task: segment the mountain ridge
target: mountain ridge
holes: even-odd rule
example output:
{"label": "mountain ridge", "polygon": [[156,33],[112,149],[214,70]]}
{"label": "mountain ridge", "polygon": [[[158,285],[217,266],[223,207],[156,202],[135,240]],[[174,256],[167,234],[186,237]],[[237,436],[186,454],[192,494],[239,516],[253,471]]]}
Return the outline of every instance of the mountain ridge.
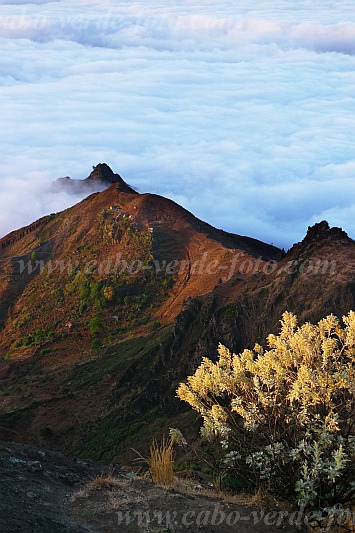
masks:
{"label": "mountain ridge", "polygon": [[7,440],[17,433],[37,444],[72,453],[83,453],[95,458],[130,457],[130,448],[146,449],[146,434],[159,437],[166,428],[178,426],[188,435],[196,436],[196,422],[175,397],[176,386],[198,366],[203,356],[214,357],[218,343],[222,342],[236,352],[255,343],[264,343],[268,333],[277,331],[282,313],[286,310],[297,313],[300,322],[318,320],[330,312],[340,316],[355,308],[355,244],[341,228],[331,228],[325,220],[309,228],[304,239],[285,253],[275,247],[250,238],[232,234],[213,228],[171,200],[152,194],[140,194],[113,182],[101,192],[95,192],[71,208],[48,216],[0,239],[0,302],[2,323],[0,333],[0,370],[4,393],[0,409],[0,437]]}
{"label": "mountain ridge", "polygon": [[[231,250],[238,250],[250,257],[262,257],[262,263],[279,259],[281,255],[280,249],[257,240],[224,232],[198,219],[188,211],[174,202],[158,195],[149,193],[139,194],[127,185],[119,175],[115,174],[105,165],[105,172],[119,177],[119,181],[111,184],[101,192],[93,193],[76,205],[61,212],[44,217],[24,228],[19,229],[0,239],[1,260],[11,264],[12,258],[27,265],[32,256],[42,252],[41,247],[45,242],[51,249],[46,260],[58,261],[69,260],[74,254],[82,262],[93,258],[82,252],[84,245],[90,249],[96,241],[95,257],[98,262],[106,262],[116,256],[119,248],[123,260],[136,259],[132,246],[118,246],[122,237],[145,238],[155,252],[155,260],[169,263],[175,261],[188,265],[198,262],[203,252],[209,254],[208,262],[221,260],[221,256]],[[192,292],[181,289],[179,298],[175,297],[175,303],[168,315],[173,318],[172,313],[178,311],[185,297],[193,296],[210,291],[217,282],[217,273],[202,273],[194,289],[195,277],[186,272],[177,285],[189,284]],[[12,306],[19,295],[13,287],[0,289],[0,296],[2,315],[6,316],[6,309]],[[34,269],[27,278],[23,277],[21,284],[16,280],[18,287],[23,287],[26,279],[29,283],[35,274]],[[102,165],[97,165],[91,174],[102,175]]]}

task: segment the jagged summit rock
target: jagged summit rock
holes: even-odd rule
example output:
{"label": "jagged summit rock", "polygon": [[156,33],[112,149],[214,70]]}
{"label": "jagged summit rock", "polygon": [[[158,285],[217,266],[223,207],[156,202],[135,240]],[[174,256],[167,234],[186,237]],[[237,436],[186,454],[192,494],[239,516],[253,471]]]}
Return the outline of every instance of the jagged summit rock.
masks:
{"label": "jagged summit rock", "polygon": [[330,238],[334,238],[349,239],[348,235],[345,231],[338,227],[333,227],[331,228],[328,222],[324,220],[309,227],[306,235],[303,241],[304,243],[308,243],[312,241],[332,237]]}
{"label": "jagged summit rock", "polygon": [[119,174],[114,173],[107,163],[100,163],[92,167],[94,168],[88,177],[82,180],[65,177],[57,179],[52,186],[52,190],[58,192],[72,192],[76,194],[100,192],[113,184],[116,184],[120,192],[133,193],[137,192],[129,186],[122,178]]}
{"label": "jagged summit rock", "polygon": [[105,181],[111,183],[115,183],[121,180],[123,181],[119,174],[115,174],[109,166],[105,163],[100,163],[93,167],[93,169],[89,176],[84,180],[98,180]]}
{"label": "jagged summit rock", "polygon": [[324,220],[320,222],[308,227],[306,235],[302,241],[293,245],[293,247],[288,251],[287,256],[288,258],[295,255],[306,254],[314,250],[329,246],[335,246],[343,244],[353,244],[354,242],[342,228],[338,227],[331,227],[327,221]]}
{"label": "jagged summit rock", "polygon": [[111,168],[105,163],[100,163],[95,166],[93,166],[93,170],[87,178],[83,181],[90,184],[97,183],[104,184],[108,186],[113,184],[117,184],[117,189],[121,192],[135,193],[136,191],[125,182],[122,177],[118,174],[113,172]]}
{"label": "jagged summit rock", "polygon": [[309,240],[323,236],[329,231],[330,227],[329,223],[324,220],[320,222],[308,227],[307,233],[304,240]]}

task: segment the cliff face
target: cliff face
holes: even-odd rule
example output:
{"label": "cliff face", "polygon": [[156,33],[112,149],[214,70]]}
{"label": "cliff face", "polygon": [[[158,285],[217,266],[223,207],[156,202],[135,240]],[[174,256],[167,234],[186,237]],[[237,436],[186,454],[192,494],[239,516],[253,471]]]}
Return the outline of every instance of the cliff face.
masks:
{"label": "cliff face", "polygon": [[214,358],[219,341],[237,352],[258,342],[265,344],[266,334],[277,331],[282,313],[286,310],[296,313],[300,322],[314,322],[331,313],[341,316],[355,307],[355,243],[341,230],[322,222],[308,229],[306,237],[285,255],[276,248],[252,239],[216,230],[176,204],[162,197],[125,190],[114,182],[110,187],[71,208],[11,234],[0,241],[0,278],[2,329],[0,333],[0,348],[6,357],[0,364],[0,378],[3,385],[3,400],[0,406],[0,432],[3,439],[25,438],[48,447],[110,459],[131,455],[130,448],[148,446],[147,435],[159,437],[169,427],[177,425],[188,433],[197,433],[199,424],[175,396],[176,387],[199,365],[202,356]]}

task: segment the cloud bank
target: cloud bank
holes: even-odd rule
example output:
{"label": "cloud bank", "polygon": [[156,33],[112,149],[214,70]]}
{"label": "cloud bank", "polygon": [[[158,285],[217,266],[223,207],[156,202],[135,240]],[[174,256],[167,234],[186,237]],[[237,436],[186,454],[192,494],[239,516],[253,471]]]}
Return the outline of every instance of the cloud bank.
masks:
{"label": "cloud bank", "polygon": [[319,0],[316,7],[310,0],[272,2],[263,0],[253,3],[241,0],[236,7],[228,1],[207,0],[202,7],[191,0],[181,0],[165,6],[155,1],[136,2],[90,1],[18,1],[0,5],[0,154],[0,236],[45,214],[65,208],[79,199],[45,192],[52,180],[69,174],[72,178],[85,178],[95,163],[106,162],[136,189],[168,196],[211,224],[236,233],[248,235],[285,248],[302,239],[308,226],[325,218],[333,225],[341,226],[355,239],[355,96],[355,9],[350,1]]}

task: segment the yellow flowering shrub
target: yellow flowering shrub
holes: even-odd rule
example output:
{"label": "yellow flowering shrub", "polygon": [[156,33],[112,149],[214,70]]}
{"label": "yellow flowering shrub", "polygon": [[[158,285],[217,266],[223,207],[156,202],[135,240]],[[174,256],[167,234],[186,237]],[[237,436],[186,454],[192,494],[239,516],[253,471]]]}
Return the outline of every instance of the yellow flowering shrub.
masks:
{"label": "yellow flowering shrub", "polygon": [[289,498],[303,507],[316,512],[321,520],[325,517],[340,515],[354,505],[355,487],[355,313],[351,311],[343,319],[344,325],[332,314],[315,325],[308,323],[298,326],[296,316],[286,311],[282,317],[280,335],[268,335],[266,350],[259,345],[236,356],[220,343],[218,350],[219,358],[215,363],[206,357],[192,376],[187,377],[187,383],[181,383],[177,391],[178,397],[200,413],[203,419],[202,433],[208,438],[217,438],[226,452],[225,462],[236,475],[244,479],[250,487],[266,486],[269,491]]}

